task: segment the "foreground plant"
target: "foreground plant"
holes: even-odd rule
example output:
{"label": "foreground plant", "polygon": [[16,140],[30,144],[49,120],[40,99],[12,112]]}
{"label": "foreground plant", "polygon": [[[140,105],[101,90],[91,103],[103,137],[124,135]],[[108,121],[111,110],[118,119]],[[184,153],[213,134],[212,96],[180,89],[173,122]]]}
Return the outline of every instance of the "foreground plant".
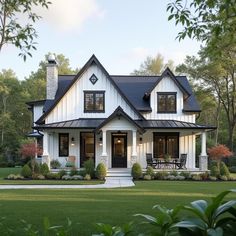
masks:
{"label": "foreground plant", "polygon": [[182,206],[181,208],[193,214],[193,216],[180,221],[173,226],[179,228],[180,235],[190,235],[203,236],[207,235],[211,236],[236,235],[236,230],[235,226],[236,220],[236,209],[234,208],[236,205],[236,200],[224,201],[224,197],[228,194],[234,192],[235,194],[236,189],[225,191],[212,198],[212,202],[208,203],[207,201],[203,200],[199,200],[191,202],[190,206]]}

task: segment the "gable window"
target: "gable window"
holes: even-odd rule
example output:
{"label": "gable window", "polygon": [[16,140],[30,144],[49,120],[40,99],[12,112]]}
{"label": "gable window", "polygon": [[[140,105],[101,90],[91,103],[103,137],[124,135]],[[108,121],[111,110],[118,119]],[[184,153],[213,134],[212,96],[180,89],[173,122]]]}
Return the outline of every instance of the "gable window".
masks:
{"label": "gable window", "polygon": [[176,113],[176,93],[172,92],[170,93],[157,93],[157,112],[160,113]]}
{"label": "gable window", "polygon": [[103,91],[85,91],[84,94],[84,112],[105,112],[105,92]]}
{"label": "gable window", "polygon": [[59,155],[60,157],[69,156],[69,134],[67,133],[59,133]]}
{"label": "gable window", "polygon": [[166,154],[170,155],[172,159],[173,158],[179,158],[179,133],[154,133],[154,136],[153,141],[154,139],[153,145],[154,157],[157,158],[164,158]]}

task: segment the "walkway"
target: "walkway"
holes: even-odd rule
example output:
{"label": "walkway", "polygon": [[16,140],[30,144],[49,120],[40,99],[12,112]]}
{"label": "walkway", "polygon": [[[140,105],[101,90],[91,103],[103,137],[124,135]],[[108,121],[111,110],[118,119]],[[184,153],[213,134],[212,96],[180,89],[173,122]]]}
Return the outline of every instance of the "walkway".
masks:
{"label": "walkway", "polygon": [[0,185],[0,190],[3,189],[93,189],[112,188],[130,187],[135,186],[135,185],[132,180],[107,180],[104,184],[92,185]]}

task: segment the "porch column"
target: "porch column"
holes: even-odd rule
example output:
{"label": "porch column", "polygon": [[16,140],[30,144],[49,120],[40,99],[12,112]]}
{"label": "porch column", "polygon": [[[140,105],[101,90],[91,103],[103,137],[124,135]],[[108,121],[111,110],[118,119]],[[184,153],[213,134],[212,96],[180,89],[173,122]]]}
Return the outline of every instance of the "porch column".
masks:
{"label": "porch column", "polygon": [[108,168],[108,164],[107,153],[107,148],[106,146],[107,142],[106,140],[107,132],[106,130],[102,130],[102,152],[101,159],[104,164],[106,167],[107,168]]}
{"label": "porch column", "polygon": [[206,133],[204,130],[201,135],[201,153],[199,157],[199,169],[202,171],[207,171],[208,169],[208,158],[206,150]]}
{"label": "porch column", "polygon": [[132,132],[132,148],[131,163],[131,168],[133,164],[137,162],[137,132],[138,131],[134,130]]}
{"label": "porch column", "polygon": [[43,141],[43,152],[42,159],[42,163],[46,163],[48,166],[50,170],[50,160],[48,150],[48,143],[49,137],[48,132],[44,132]]}

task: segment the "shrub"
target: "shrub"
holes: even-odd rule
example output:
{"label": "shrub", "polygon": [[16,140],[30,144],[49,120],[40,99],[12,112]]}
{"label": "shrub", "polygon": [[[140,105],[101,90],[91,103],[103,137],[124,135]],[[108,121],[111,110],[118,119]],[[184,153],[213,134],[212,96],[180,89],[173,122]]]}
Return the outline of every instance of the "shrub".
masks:
{"label": "shrub", "polygon": [[88,160],[84,162],[84,165],[85,173],[90,175],[91,178],[94,178],[95,174],[95,169],[94,160],[91,158],[88,159]]}
{"label": "shrub", "polygon": [[213,165],[212,167],[211,165],[210,174],[210,175],[216,177],[217,179],[220,175],[220,171],[218,165]]}
{"label": "shrub", "polygon": [[176,176],[172,175],[168,175],[163,179],[170,180],[176,180]]}
{"label": "shrub", "polygon": [[214,181],[216,181],[218,179],[214,176],[209,176],[209,180]]}
{"label": "shrub", "polygon": [[35,161],[37,160],[33,159],[27,162],[27,163],[30,168],[33,174],[34,173],[40,173],[41,169],[40,171],[40,165]]}
{"label": "shrub", "polygon": [[228,168],[224,162],[220,162],[220,175],[222,176],[226,176],[228,179],[230,177],[230,173]]}
{"label": "shrub", "polygon": [[202,180],[201,176],[197,174],[193,174],[195,175],[192,175],[192,180],[198,181]]}
{"label": "shrub", "polygon": [[185,180],[185,177],[180,175],[179,175],[175,177],[177,181],[178,180]]}
{"label": "shrub", "polygon": [[86,171],[83,169],[78,171],[78,175],[80,175],[84,177],[86,175]]}
{"label": "shrub", "polygon": [[7,162],[7,167],[15,167],[15,162],[14,161],[11,161]]}
{"label": "shrub", "polygon": [[152,176],[148,174],[145,174],[143,178],[145,180],[151,180],[152,178]]}
{"label": "shrub", "polygon": [[47,173],[45,177],[48,179],[57,180],[61,179],[60,178],[60,175],[57,173],[49,173],[51,172]]}
{"label": "shrub", "polygon": [[233,155],[233,153],[224,145],[218,145],[208,149],[208,153],[210,158],[214,160],[218,160],[218,161],[222,159],[224,157],[229,157]]}
{"label": "shrub", "polygon": [[83,176],[79,175],[78,175],[71,176],[71,179],[74,180],[83,180],[85,178]]}
{"label": "shrub", "polygon": [[59,169],[61,167],[61,163],[57,160],[55,159],[51,161],[50,164],[52,169]]}
{"label": "shrub", "polygon": [[40,173],[45,176],[49,173],[49,168],[47,164],[45,163],[43,163],[40,167]]}
{"label": "shrub", "polygon": [[76,168],[74,167],[72,167],[70,171],[70,176],[73,176],[78,174],[78,172]]}
{"label": "shrub", "polygon": [[229,178],[225,175],[221,175],[220,178],[220,180],[225,181],[229,180],[227,179]]}
{"label": "shrub", "polygon": [[41,174],[34,173],[36,174],[32,174],[32,179],[37,180],[44,180],[45,178],[46,177]]}
{"label": "shrub", "polygon": [[26,178],[28,178],[32,176],[32,172],[30,168],[27,164],[25,164],[22,169],[21,171],[21,175]]}
{"label": "shrub", "polygon": [[91,180],[91,176],[88,174],[87,173],[84,177],[84,180]]}
{"label": "shrub", "polygon": [[153,178],[155,174],[153,168],[150,166],[148,166],[146,171],[146,175],[149,175]]}
{"label": "shrub", "polygon": [[61,179],[64,180],[71,180],[72,178],[72,176],[68,175],[64,175],[64,177],[63,175]]}
{"label": "shrub", "polygon": [[160,180],[164,180],[168,175],[168,173],[164,171],[158,171],[157,173],[156,171],[155,178],[155,179]]}
{"label": "shrub", "polygon": [[208,180],[209,178],[209,173],[207,172],[203,172],[205,173],[201,173],[200,176],[202,180]]}
{"label": "shrub", "polygon": [[180,173],[180,177],[181,176],[185,177],[185,179],[189,179],[188,180],[192,178],[192,174],[190,172],[184,171]]}
{"label": "shrub", "polygon": [[103,180],[105,178],[106,174],[107,170],[106,172],[106,168],[104,164],[103,163],[99,163],[96,168],[96,177],[101,180]]}
{"label": "shrub", "polygon": [[175,176],[175,177],[178,176],[178,172],[175,170],[172,171],[168,174]]}
{"label": "shrub", "polygon": [[7,167],[7,162],[3,161],[1,162],[0,163],[0,168],[4,168]]}
{"label": "shrub", "polygon": [[20,180],[24,179],[24,177],[18,174],[17,175],[13,174],[9,174],[11,175],[8,175],[7,179],[10,180]]}
{"label": "shrub", "polygon": [[229,169],[230,173],[236,173],[236,166],[231,166]]}
{"label": "shrub", "polygon": [[132,167],[131,173],[133,178],[136,179],[140,179],[142,176],[142,169],[139,163],[134,163]]}
{"label": "shrub", "polygon": [[61,178],[68,173],[64,170],[60,170],[58,173],[58,174],[60,177]]}

